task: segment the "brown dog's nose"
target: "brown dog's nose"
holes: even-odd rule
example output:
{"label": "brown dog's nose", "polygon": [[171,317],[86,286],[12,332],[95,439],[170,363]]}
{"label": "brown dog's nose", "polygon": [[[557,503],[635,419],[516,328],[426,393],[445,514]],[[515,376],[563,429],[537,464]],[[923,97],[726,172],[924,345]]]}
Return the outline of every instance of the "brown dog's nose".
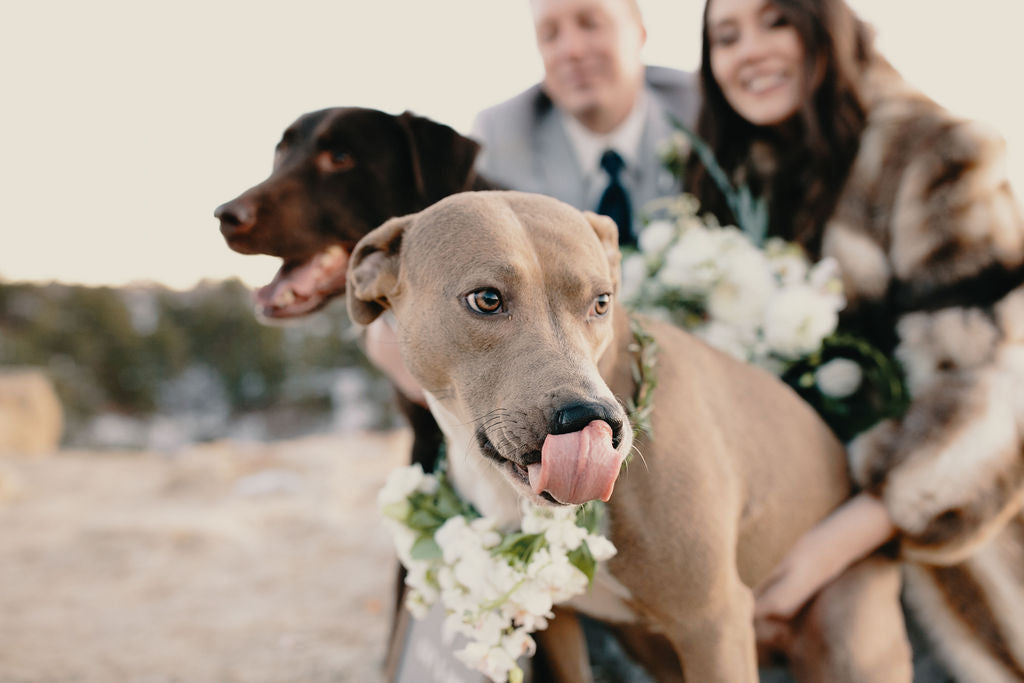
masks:
{"label": "brown dog's nose", "polygon": [[251,230],[255,222],[254,211],[248,202],[241,201],[236,199],[221,205],[215,209],[214,215],[220,222],[220,230],[224,237],[228,238],[242,234]]}

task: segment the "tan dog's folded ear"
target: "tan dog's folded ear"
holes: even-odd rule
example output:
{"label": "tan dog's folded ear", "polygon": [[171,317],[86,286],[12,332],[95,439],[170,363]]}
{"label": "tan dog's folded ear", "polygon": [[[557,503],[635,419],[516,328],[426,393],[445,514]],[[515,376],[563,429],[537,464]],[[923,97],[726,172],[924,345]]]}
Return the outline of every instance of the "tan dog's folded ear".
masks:
{"label": "tan dog's folded ear", "polygon": [[402,239],[406,228],[416,218],[413,214],[391,219],[369,233],[359,241],[353,251],[348,267],[346,293],[346,301],[350,318],[358,324],[367,325],[377,318],[391,303],[390,299],[397,289],[399,274],[399,257]]}
{"label": "tan dog's folded ear", "polygon": [[616,284],[618,281],[621,262],[621,253],[618,242],[618,229],[616,223],[609,217],[589,211],[583,211],[584,216],[592,226],[607,254],[612,270],[616,277]]}
{"label": "tan dog's folded ear", "polygon": [[480,148],[477,142],[460,134],[448,126],[406,111],[397,118],[406,134],[409,143],[413,175],[417,190],[426,205],[432,204],[444,197],[471,188],[474,176],[473,167]]}

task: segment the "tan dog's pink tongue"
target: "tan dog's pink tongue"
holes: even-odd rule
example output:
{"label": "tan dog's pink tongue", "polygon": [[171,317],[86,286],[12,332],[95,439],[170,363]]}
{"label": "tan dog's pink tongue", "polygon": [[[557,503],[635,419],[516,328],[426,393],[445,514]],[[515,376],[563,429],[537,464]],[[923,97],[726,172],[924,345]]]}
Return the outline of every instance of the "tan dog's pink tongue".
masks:
{"label": "tan dog's pink tongue", "polygon": [[623,458],[612,446],[612,431],[610,426],[602,420],[595,420],[580,431],[556,435],[548,435],[543,443],[540,463],[532,464],[528,467],[529,480],[533,491],[538,494],[546,491],[563,504],[579,504],[596,499],[606,501],[610,498]]}

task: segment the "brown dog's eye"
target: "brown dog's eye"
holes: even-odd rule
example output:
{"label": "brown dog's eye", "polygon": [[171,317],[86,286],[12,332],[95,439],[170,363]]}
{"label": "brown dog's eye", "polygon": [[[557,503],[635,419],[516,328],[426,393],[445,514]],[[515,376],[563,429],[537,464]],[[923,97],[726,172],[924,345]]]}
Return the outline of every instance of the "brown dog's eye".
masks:
{"label": "brown dog's eye", "polygon": [[318,153],[316,161],[318,167],[322,172],[329,173],[347,171],[355,166],[355,159],[350,153],[342,151],[325,150]]}
{"label": "brown dog's eye", "polygon": [[602,316],[606,314],[610,308],[611,298],[611,294],[604,293],[597,297],[594,303],[593,311],[595,315]]}
{"label": "brown dog's eye", "polygon": [[483,314],[492,314],[502,312],[503,302],[500,292],[492,288],[484,288],[468,293],[465,298],[467,305],[475,312]]}

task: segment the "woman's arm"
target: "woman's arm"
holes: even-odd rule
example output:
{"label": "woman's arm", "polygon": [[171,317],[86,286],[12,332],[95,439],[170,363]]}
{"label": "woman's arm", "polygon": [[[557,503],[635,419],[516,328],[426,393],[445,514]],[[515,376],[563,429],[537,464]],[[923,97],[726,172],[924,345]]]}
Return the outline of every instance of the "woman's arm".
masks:
{"label": "woman's arm", "polygon": [[850,499],[801,537],[771,575],[755,591],[755,619],[789,619],[801,609],[804,604],[827,584],[853,563],[877,549],[894,535],[895,529],[883,503],[872,494],[862,493]]}

